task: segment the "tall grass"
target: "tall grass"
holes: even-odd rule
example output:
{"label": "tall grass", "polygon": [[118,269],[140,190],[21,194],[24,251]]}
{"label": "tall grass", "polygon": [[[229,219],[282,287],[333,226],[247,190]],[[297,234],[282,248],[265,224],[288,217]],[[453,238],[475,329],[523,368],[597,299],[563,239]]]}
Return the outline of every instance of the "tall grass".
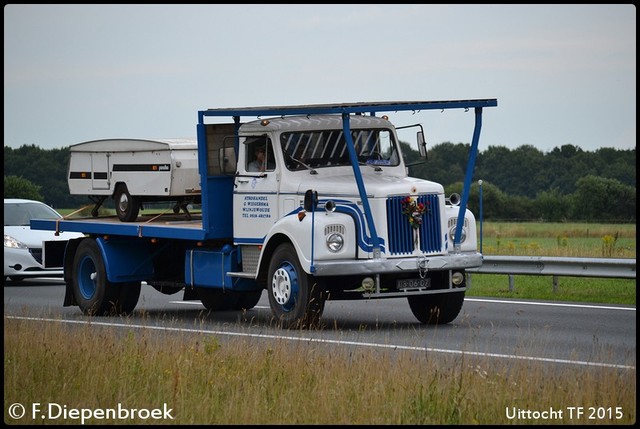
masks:
{"label": "tall grass", "polygon": [[[324,345],[239,339],[223,341],[215,335],[172,333],[160,336],[148,330],[119,329],[87,325],[75,326],[4,318],[4,386],[5,422],[12,424],[78,424],[79,420],[71,418],[51,420],[27,416],[17,421],[6,414],[9,406],[17,401],[29,409],[32,403],[56,403],[69,409],[162,408],[170,408],[172,419],[87,420],[86,424],[394,424],[633,424],[636,420],[636,369],[590,368],[499,360],[466,356],[451,357],[404,351],[376,351],[333,347]],[[569,417],[568,407],[619,407],[623,415],[608,414],[602,419],[590,420],[587,415]],[[515,410],[542,411],[556,410],[555,418],[508,418]]]}
{"label": "tall grass", "polygon": [[555,257],[616,258],[636,258],[636,224],[609,224],[563,223],[493,222],[484,222],[482,228],[482,237],[477,238],[482,245],[482,253],[489,255],[548,256]]}

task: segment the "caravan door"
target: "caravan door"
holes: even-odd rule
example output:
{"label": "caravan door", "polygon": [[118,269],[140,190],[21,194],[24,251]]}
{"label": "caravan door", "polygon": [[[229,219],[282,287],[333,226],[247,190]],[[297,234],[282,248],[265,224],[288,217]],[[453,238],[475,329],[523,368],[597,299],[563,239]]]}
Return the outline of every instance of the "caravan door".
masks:
{"label": "caravan door", "polygon": [[92,176],[91,184],[92,190],[110,190],[111,168],[110,161],[111,153],[103,153],[89,153],[91,160],[91,178]]}

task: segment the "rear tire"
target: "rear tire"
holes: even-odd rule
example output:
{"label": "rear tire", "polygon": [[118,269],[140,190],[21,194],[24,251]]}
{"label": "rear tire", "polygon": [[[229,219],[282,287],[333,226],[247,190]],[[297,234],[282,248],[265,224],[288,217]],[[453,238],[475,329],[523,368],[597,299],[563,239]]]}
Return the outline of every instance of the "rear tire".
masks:
{"label": "rear tire", "polygon": [[75,300],[84,314],[100,316],[107,315],[125,315],[131,313],[137,304],[141,288],[141,282],[113,283],[107,280],[105,266],[99,246],[93,239],[84,239],[78,246],[74,259],[73,266],[72,287]]}
{"label": "rear tire", "polygon": [[459,292],[424,295],[416,295],[408,296],[408,301],[412,312],[417,319],[422,323],[431,325],[451,323],[457,317],[462,307],[464,301],[465,291]]}
{"label": "rear tire", "polygon": [[235,310],[239,299],[237,292],[219,288],[201,287],[196,287],[197,294],[205,308],[210,311],[222,311]]}
{"label": "rear tire", "polygon": [[261,297],[263,290],[261,289],[256,291],[248,291],[236,292],[238,296],[238,300],[236,304],[235,309],[240,310],[249,310],[255,307],[259,301]]}
{"label": "rear tire", "polygon": [[138,197],[131,196],[125,184],[118,185],[114,194],[114,200],[117,217],[123,222],[133,222],[138,216],[140,208],[140,203]]}

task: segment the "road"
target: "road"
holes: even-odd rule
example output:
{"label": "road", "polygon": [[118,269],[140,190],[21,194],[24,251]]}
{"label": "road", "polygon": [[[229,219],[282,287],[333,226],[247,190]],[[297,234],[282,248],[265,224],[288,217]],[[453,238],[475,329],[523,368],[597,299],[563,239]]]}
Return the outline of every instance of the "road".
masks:
{"label": "road", "polygon": [[[266,291],[255,309],[244,312],[225,312],[209,313],[199,301],[181,301],[182,293],[164,295],[144,283],[135,313],[127,318],[94,317],[91,323],[122,327],[167,331],[204,332],[221,338],[242,336],[260,341],[284,340],[294,342],[315,342],[340,347],[358,347],[376,349],[412,350],[432,355],[481,356],[495,360],[544,362],[555,365],[573,365],[591,367],[636,368],[636,306],[602,305],[524,300],[491,299],[467,297],[460,315],[450,324],[435,326],[422,325],[413,317],[405,298],[362,301],[328,301],[323,315],[325,326],[321,329],[307,331],[283,330],[273,326]],[[63,307],[64,285],[61,279],[40,279],[4,283],[4,318],[27,318],[42,319],[48,323],[89,323],[89,319],[76,307]]]}

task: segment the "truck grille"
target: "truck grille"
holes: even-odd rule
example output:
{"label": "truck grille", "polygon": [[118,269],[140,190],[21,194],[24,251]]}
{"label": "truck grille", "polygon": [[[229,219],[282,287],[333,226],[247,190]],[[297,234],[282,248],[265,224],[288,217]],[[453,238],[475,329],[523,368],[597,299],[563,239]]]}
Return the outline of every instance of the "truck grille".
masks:
{"label": "truck grille", "polygon": [[[406,217],[402,212],[402,200],[407,196],[398,196],[388,198],[386,203],[388,238],[389,243],[388,248],[391,255],[406,254],[412,254],[415,248],[413,228]],[[419,248],[421,252],[426,253],[441,252],[442,246],[441,221],[439,209],[439,203],[437,194],[429,194],[417,196],[417,202],[425,205],[429,210],[422,215],[422,224],[418,230],[419,242]]]}

